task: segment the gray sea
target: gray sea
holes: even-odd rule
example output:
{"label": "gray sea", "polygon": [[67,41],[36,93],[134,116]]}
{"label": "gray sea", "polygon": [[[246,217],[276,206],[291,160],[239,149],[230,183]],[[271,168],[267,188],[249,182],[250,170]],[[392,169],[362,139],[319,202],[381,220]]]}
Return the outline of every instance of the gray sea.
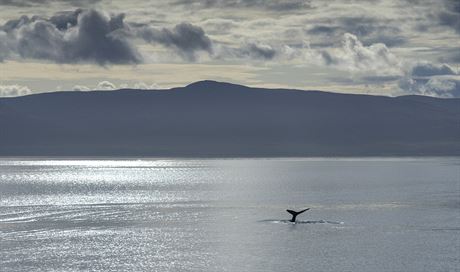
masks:
{"label": "gray sea", "polygon": [[[0,271],[284,271],[460,271],[460,158],[306,158],[302,159],[241,159],[201,160],[137,159],[128,160],[34,159],[0,159]],[[297,217],[298,223],[289,222],[288,209],[311,208]]]}

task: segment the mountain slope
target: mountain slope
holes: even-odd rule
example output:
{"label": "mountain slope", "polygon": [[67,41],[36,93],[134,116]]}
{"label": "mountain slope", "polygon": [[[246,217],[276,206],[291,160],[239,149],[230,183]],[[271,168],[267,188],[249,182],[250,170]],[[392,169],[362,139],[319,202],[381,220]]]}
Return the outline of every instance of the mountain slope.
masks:
{"label": "mountain slope", "polygon": [[311,91],[260,89],[210,81],[202,81],[180,88],[156,91],[124,90],[108,92],[65,92],[41,94],[22,97],[0,99],[0,156],[165,156],[178,157],[207,156],[211,157],[242,156],[321,156],[460,155],[460,99],[440,99],[416,96],[409,96],[393,98],[379,96],[351,95]]}

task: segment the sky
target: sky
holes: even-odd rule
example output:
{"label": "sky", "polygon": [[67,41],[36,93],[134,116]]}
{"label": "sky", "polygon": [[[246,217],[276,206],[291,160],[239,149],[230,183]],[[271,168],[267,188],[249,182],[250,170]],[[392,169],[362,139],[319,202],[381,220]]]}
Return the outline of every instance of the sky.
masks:
{"label": "sky", "polygon": [[460,0],[321,0],[164,0],[160,1],[86,0],[0,0],[0,96],[14,96],[53,91],[71,91],[110,90],[122,88],[151,89],[162,89],[186,85],[196,81],[209,79],[257,87],[297,89],[394,96],[415,94],[447,98],[460,97]]}

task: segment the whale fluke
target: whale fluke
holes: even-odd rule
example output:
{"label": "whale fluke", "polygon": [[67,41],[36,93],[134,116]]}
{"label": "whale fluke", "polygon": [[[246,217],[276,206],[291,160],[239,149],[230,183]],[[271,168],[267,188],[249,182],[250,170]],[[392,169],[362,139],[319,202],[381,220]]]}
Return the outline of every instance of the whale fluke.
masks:
{"label": "whale fluke", "polygon": [[296,220],[297,215],[298,215],[310,209],[311,208],[307,208],[307,209],[302,210],[298,212],[291,210],[290,211],[289,209],[285,211],[289,212],[292,216],[292,220],[291,218],[290,222],[295,222]]}

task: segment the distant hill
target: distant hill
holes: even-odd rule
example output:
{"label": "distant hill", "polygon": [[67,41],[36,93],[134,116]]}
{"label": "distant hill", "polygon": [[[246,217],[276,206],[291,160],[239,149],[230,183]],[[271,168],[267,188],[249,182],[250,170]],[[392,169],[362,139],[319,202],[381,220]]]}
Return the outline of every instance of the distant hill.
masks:
{"label": "distant hill", "polygon": [[250,157],[301,156],[397,156],[460,155],[460,99],[441,99],[418,96],[389,97],[292,90],[251,88],[233,84],[210,81],[201,81],[182,88],[150,91],[129,89],[115,91],[69,92],[58,92],[11,98],[0,98],[0,156],[144,156],[167,157]]}

